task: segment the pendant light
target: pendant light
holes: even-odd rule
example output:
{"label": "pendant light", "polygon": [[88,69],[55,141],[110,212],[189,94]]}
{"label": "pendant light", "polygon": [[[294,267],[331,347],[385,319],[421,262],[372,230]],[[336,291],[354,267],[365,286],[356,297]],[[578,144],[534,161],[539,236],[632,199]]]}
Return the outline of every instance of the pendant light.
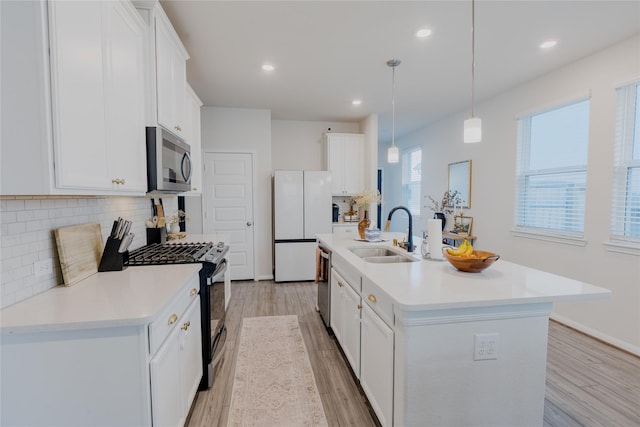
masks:
{"label": "pendant light", "polygon": [[472,11],[471,40],[472,51],[471,62],[471,117],[464,121],[464,143],[475,143],[480,142],[482,138],[481,119],[474,115],[475,64],[475,7],[475,0],[472,0]]}
{"label": "pendant light", "polygon": [[395,67],[400,66],[401,61],[397,59],[391,59],[386,62],[387,66],[392,67],[392,143],[388,150],[387,155],[387,159],[388,163],[399,163],[399,150],[397,146],[395,146]]}

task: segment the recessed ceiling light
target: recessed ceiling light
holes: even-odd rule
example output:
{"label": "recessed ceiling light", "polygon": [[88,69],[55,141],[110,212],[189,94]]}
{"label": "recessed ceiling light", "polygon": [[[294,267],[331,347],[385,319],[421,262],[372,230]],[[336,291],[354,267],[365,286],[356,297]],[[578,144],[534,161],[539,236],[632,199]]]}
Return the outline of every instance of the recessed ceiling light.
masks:
{"label": "recessed ceiling light", "polygon": [[352,105],[358,106],[356,105],[361,105],[362,101],[358,99],[356,99],[352,101]]}
{"label": "recessed ceiling light", "polygon": [[553,40],[549,40],[540,44],[539,47],[542,49],[548,49],[553,47],[557,45],[557,41]]}
{"label": "recessed ceiling light", "polygon": [[272,71],[276,68],[273,65],[269,64],[263,64],[262,66],[262,70],[267,71]]}
{"label": "recessed ceiling light", "polygon": [[415,36],[419,38],[424,38],[428,37],[432,34],[432,30],[431,30],[427,28],[422,28],[415,33]]}

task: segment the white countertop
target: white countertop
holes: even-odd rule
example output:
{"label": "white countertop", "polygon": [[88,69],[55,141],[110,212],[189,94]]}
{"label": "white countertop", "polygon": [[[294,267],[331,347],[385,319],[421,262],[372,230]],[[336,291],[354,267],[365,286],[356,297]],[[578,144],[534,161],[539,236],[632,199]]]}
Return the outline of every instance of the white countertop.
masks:
{"label": "white countertop", "polygon": [[403,233],[382,233],[382,239],[389,239],[388,242],[374,243],[355,241],[353,237],[340,234],[322,234],[317,236],[320,241],[332,250],[332,256],[338,255],[358,270],[362,276],[367,278],[389,295],[398,309],[409,311],[462,308],[517,304],[542,303],[564,300],[574,300],[610,297],[611,291],[582,282],[509,262],[501,259],[480,273],[469,273],[459,271],[446,261],[424,260],[419,254],[421,240],[414,241],[418,252],[415,256],[421,261],[413,262],[382,264],[365,262],[347,248],[358,246],[392,246],[391,241],[394,237],[402,239]]}
{"label": "white countertop", "polygon": [[0,311],[0,333],[4,334],[97,328],[147,324],[151,322],[193,275],[197,275],[201,264],[175,264],[158,266],[140,266],[130,267],[118,272],[99,272],[70,287],[58,286],[6,308]]}

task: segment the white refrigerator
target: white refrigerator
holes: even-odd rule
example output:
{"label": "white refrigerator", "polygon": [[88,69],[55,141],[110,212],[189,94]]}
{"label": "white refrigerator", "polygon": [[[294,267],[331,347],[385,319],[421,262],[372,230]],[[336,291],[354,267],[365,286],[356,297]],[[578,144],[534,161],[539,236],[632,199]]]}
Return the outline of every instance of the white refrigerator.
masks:
{"label": "white refrigerator", "polygon": [[276,170],[274,174],[274,224],[275,256],[275,282],[294,281],[307,281],[315,279],[316,240],[316,234],[332,232],[332,197],[331,174],[327,171],[284,171]]}

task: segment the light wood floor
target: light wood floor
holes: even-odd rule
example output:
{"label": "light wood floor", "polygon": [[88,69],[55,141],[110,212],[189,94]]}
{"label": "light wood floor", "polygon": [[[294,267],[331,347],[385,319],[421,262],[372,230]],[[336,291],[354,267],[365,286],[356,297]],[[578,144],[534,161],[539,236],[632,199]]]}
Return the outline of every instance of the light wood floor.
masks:
{"label": "light wood floor", "polygon": [[[224,355],[220,362],[214,385],[210,390],[199,393],[188,423],[189,427],[206,427],[226,426],[232,388],[241,319],[245,317],[297,314],[329,426],[377,426],[365,399],[355,382],[334,340],[329,337],[316,310],[316,286],[310,282],[278,284],[269,281],[251,282],[232,282],[232,295],[226,321],[228,336]],[[544,427],[585,426],[640,426],[640,358],[625,353],[554,322],[550,322],[548,353],[547,382],[544,421]]]}

